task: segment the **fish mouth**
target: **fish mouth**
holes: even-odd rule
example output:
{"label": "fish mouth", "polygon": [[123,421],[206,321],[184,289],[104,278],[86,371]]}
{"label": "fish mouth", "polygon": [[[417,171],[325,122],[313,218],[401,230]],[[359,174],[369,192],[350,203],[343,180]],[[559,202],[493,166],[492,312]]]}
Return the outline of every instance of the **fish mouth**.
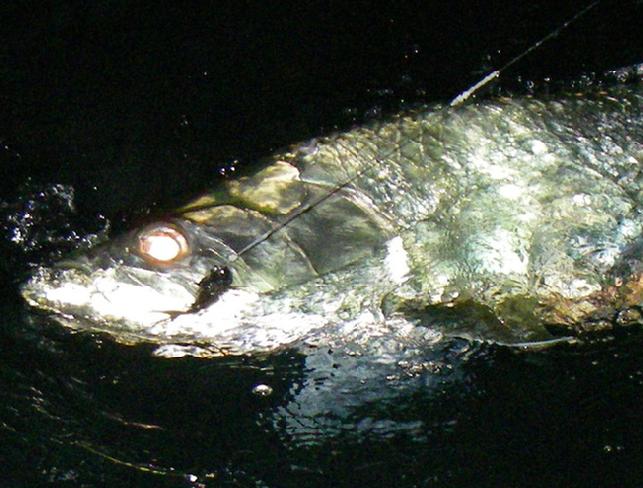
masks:
{"label": "fish mouth", "polygon": [[[40,267],[20,288],[20,293],[27,304],[32,307],[35,314],[47,317],[66,328],[73,330],[107,334],[120,343],[130,345],[136,344],[149,339],[141,328],[134,327],[124,319],[115,317],[107,319],[96,314],[91,305],[92,295],[98,293],[92,286],[92,278],[85,273],[85,267],[76,265],[64,268],[54,267]],[[103,299],[108,300],[106,294],[102,293]]]}
{"label": "fish mouth", "polygon": [[[95,324],[101,329],[109,329],[142,333],[160,323],[173,317],[164,310],[185,310],[194,300],[193,290],[184,284],[184,280],[164,279],[153,271],[124,268],[93,269],[91,263],[73,262],[60,262],[51,267],[41,267],[21,286],[20,293],[27,304],[37,309],[53,314],[55,319],[64,318],[63,325],[77,329],[85,329],[90,328],[89,324]],[[78,325],[69,322],[78,321]]]}
{"label": "fish mouth", "polygon": [[[224,339],[215,343],[211,339],[219,334],[211,316],[196,319],[190,314],[173,317],[171,313],[161,310],[161,304],[149,305],[140,310],[136,307],[142,295],[137,295],[132,302],[123,303],[123,297],[136,292],[135,287],[143,293],[150,288],[108,280],[112,275],[94,274],[88,277],[78,266],[72,269],[48,268],[39,268],[20,288],[20,292],[26,303],[34,309],[34,316],[50,320],[67,329],[82,332],[105,334],[118,343],[126,345],[149,344],[171,344],[208,345],[208,356],[226,355],[236,350],[234,344],[228,345]],[[126,292],[122,293],[109,287],[126,287]],[[236,316],[232,312],[231,321]],[[101,284],[101,278],[107,282]],[[244,297],[236,297],[243,301]]]}

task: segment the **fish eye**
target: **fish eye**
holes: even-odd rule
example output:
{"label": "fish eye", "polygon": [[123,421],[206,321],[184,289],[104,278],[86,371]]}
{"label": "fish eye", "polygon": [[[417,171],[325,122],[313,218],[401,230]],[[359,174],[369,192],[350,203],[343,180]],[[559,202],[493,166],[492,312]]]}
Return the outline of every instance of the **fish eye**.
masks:
{"label": "fish eye", "polygon": [[168,264],[177,260],[188,254],[189,250],[189,244],[187,239],[184,234],[174,227],[162,225],[146,229],[138,235],[138,253],[144,258],[156,264]]}

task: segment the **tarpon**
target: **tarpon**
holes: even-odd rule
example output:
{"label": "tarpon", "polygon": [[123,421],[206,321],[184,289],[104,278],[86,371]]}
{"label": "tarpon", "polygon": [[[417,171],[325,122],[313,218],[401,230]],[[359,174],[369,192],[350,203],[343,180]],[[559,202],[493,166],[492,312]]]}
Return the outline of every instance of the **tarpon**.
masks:
{"label": "tarpon", "polygon": [[345,132],[314,139],[271,156],[254,175],[228,180],[170,215],[37,272],[21,290],[28,304],[49,311],[65,326],[108,332],[121,342],[150,341],[168,349],[177,344],[214,354],[266,353],[287,346],[347,343],[388,351],[449,334],[512,343],[531,343],[642,323],[643,289],[643,199],[641,85],[634,83],[553,96],[495,97],[454,107],[438,105],[416,109]]}

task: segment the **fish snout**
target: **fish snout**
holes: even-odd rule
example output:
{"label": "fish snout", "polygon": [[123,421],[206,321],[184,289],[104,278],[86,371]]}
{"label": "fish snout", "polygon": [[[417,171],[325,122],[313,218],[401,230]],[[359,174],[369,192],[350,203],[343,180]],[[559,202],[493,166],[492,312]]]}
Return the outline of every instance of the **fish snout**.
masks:
{"label": "fish snout", "polygon": [[73,261],[58,262],[53,266],[49,267],[45,266],[38,268],[20,288],[20,293],[27,303],[32,306],[51,310],[60,300],[60,291],[67,289],[71,286],[76,293],[86,287],[89,280],[90,280],[87,267]]}

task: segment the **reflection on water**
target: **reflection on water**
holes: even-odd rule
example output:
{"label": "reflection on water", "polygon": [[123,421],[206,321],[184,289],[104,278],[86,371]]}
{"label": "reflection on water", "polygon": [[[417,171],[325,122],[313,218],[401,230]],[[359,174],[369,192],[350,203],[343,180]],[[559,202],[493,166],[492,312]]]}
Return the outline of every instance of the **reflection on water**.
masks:
{"label": "reflection on water", "polygon": [[[265,359],[154,358],[149,347],[123,347],[98,337],[68,333],[43,318],[24,314],[19,304],[10,299],[3,304],[0,417],[8,480],[118,485],[124,483],[146,486],[216,486],[220,483],[267,486],[325,486],[340,479],[346,486],[379,483],[410,487],[419,482],[468,486],[480,479],[502,486],[565,478],[589,481],[595,472],[606,480],[619,480],[624,466],[629,466],[628,480],[640,467],[640,423],[643,418],[639,400],[643,379],[640,337],[604,338],[593,344],[562,347],[531,353],[456,340],[435,344],[417,364],[380,365],[367,358],[344,357],[333,351],[315,351],[306,357],[290,351]],[[269,385],[273,393],[262,397],[253,391],[257,385]]]}

